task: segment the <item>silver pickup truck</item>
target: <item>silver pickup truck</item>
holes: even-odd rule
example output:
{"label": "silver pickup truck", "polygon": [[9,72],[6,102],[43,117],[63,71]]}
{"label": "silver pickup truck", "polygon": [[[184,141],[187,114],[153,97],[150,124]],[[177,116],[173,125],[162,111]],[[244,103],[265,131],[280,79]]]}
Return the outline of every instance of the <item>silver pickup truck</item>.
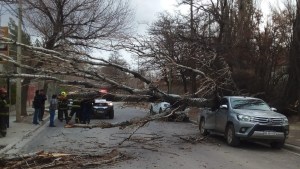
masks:
{"label": "silver pickup truck", "polygon": [[275,112],[277,110],[274,108],[270,108],[267,103],[262,100],[257,98],[237,96],[226,96],[221,99],[219,107],[217,110],[213,111],[207,109],[203,110],[200,114],[200,120],[199,127],[201,135],[206,135],[210,132],[214,132],[224,134],[226,141],[228,145],[235,146],[239,145],[241,139],[245,139],[250,140],[254,139],[263,140],[268,142],[274,148],[282,148],[289,133],[289,126],[287,117],[282,114]]}

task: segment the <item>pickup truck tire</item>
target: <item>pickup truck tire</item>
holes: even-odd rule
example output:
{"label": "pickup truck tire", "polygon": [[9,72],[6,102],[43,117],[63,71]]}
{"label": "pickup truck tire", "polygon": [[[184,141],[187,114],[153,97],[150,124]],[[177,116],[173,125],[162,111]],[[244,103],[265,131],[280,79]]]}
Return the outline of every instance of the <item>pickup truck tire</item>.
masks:
{"label": "pickup truck tire", "polygon": [[285,141],[283,140],[281,141],[275,141],[270,143],[271,147],[275,149],[281,149],[284,145]]}
{"label": "pickup truck tire", "polygon": [[199,126],[200,134],[204,136],[207,136],[209,133],[207,129],[204,129],[205,124],[205,120],[203,117],[200,121]]}
{"label": "pickup truck tire", "polygon": [[226,129],[225,136],[227,144],[231,146],[238,146],[240,144],[240,140],[239,138],[235,136],[235,130],[233,125],[231,124],[229,124]]}

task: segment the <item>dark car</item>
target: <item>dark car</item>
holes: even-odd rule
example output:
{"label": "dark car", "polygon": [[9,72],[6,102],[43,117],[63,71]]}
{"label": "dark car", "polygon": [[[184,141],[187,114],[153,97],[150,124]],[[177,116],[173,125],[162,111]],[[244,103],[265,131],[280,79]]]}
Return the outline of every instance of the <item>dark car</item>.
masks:
{"label": "dark car", "polygon": [[109,119],[113,119],[114,117],[114,112],[113,103],[110,101],[105,100],[107,99],[95,99],[94,104],[93,102],[93,107],[92,118],[103,117],[109,117]]}

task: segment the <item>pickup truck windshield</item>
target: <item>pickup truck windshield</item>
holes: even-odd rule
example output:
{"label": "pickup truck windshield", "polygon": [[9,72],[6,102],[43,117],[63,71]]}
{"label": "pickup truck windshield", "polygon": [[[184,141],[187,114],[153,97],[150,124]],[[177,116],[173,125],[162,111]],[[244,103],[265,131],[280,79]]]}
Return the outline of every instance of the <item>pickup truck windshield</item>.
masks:
{"label": "pickup truck windshield", "polygon": [[236,98],[231,98],[230,101],[231,105],[233,109],[239,109],[256,110],[260,110],[269,111],[270,109],[270,108],[264,101],[257,99],[248,99],[244,98],[246,99]]}

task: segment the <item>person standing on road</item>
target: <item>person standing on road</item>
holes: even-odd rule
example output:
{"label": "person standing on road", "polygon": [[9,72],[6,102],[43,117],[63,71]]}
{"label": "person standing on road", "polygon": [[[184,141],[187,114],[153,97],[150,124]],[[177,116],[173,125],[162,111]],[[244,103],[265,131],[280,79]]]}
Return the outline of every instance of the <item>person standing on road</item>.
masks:
{"label": "person standing on road", "polygon": [[40,93],[41,101],[42,101],[41,104],[41,109],[39,115],[39,121],[43,121],[43,119],[45,108],[45,102],[47,99],[47,98],[43,89],[39,91],[41,92]]}
{"label": "person standing on road", "polygon": [[36,90],[35,95],[33,102],[34,113],[33,118],[33,124],[37,125],[39,124],[38,121],[39,114],[41,110],[42,104],[42,98],[40,94],[39,95],[39,90]]}
{"label": "person standing on road", "polygon": [[83,119],[82,123],[85,124],[89,124],[90,122],[90,117],[92,112],[93,106],[92,104],[94,100],[92,99],[88,99],[83,101],[81,107],[82,105],[82,115]]}
{"label": "person standing on road", "polygon": [[52,95],[52,97],[50,101],[49,111],[50,115],[50,122],[49,127],[56,127],[54,124],[55,111],[56,111],[58,106],[57,95]]}
{"label": "person standing on road", "polygon": [[5,137],[7,132],[7,129],[9,125],[9,109],[8,105],[6,101],[6,97],[7,93],[5,89],[3,88],[1,88],[0,91],[0,137]]}
{"label": "person standing on road", "polygon": [[79,123],[80,122],[79,118],[80,110],[81,109],[80,106],[81,100],[79,99],[74,99],[72,106],[71,104],[71,109],[70,116],[69,114],[70,119],[70,121],[75,113],[75,123]]}
{"label": "person standing on road", "polygon": [[64,114],[66,122],[67,125],[69,121],[68,112],[68,101],[66,92],[61,92],[61,96],[58,99],[58,103],[59,119],[61,121],[63,121],[63,117],[62,117]]}

